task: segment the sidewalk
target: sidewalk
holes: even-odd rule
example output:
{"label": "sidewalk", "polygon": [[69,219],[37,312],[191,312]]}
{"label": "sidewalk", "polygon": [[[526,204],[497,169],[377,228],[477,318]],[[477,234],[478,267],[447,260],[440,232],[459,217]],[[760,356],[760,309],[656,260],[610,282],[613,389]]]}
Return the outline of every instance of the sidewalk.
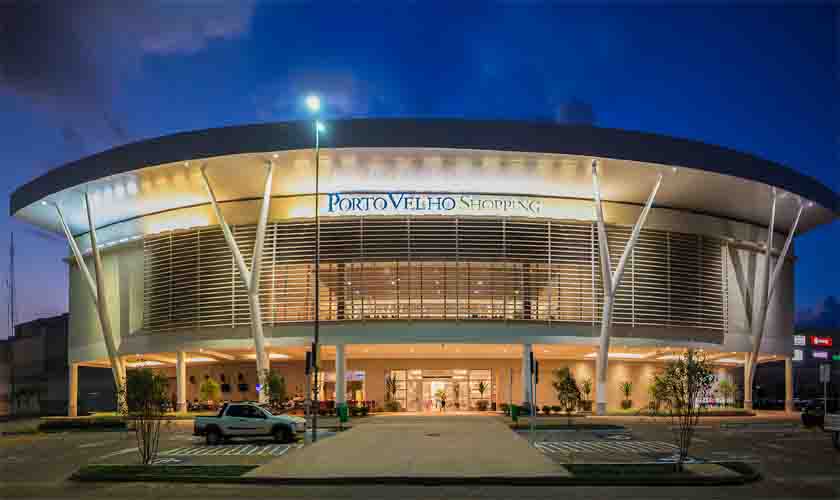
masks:
{"label": "sidewalk", "polygon": [[567,470],[545,456],[495,418],[476,418],[472,416],[441,416],[436,418],[403,416],[375,416],[355,425],[353,429],[316,443],[295,453],[280,457],[248,473],[248,477],[277,479],[288,478],[304,479],[311,478],[446,478],[509,477],[526,478],[569,477]]}

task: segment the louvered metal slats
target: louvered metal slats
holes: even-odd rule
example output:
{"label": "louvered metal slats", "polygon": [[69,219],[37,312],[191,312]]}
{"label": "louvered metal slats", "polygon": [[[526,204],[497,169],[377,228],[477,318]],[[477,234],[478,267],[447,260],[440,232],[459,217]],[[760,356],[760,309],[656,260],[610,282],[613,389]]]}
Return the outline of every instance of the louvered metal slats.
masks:
{"label": "louvered metal slats", "polygon": [[[603,298],[597,236],[593,223],[549,220],[427,216],[410,217],[323,218],[321,225],[321,318],[325,321],[366,320],[486,320],[599,323]],[[725,272],[720,240],[694,235],[645,229],[633,251],[616,298],[614,322],[621,325],[689,327],[725,330]],[[144,239],[145,271],[145,329],[149,331],[248,325],[250,320],[246,292],[219,227],[150,235]],[[314,308],[314,220],[289,220],[268,225],[259,291],[264,324],[281,324],[312,320]],[[611,226],[608,230],[612,264],[615,269],[630,233],[629,228]],[[252,258],[256,226],[236,226],[233,233],[249,266]]]}

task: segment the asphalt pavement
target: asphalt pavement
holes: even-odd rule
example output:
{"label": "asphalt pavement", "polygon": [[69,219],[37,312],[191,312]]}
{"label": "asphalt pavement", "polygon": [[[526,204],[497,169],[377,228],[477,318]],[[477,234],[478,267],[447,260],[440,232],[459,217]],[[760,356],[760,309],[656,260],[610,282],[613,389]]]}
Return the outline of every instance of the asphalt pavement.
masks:
{"label": "asphalt pavement", "polygon": [[[795,427],[752,426],[721,429],[718,422],[701,422],[691,452],[692,456],[721,460],[741,460],[753,463],[765,476],[761,481],[743,486],[711,487],[567,487],[560,490],[556,487],[444,486],[291,486],[166,484],[160,483],[76,483],[65,480],[80,466],[121,457],[128,463],[136,460],[136,445],[133,434],[125,432],[83,432],[8,436],[0,437],[0,498],[107,498],[111,500],[126,498],[215,498],[236,496],[238,500],[250,498],[403,498],[407,499],[422,498],[541,498],[630,499],[687,498],[706,499],[769,498],[778,499],[811,498],[840,498],[840,452],[834,450],[827,434]],[[606,439],[602,437],[568,434],[562,439],[542,441],[555,443],[583,441],[618,442],[672,442],[672,431],[667,421],[637,421],[621,419],[631,439]],[[189,424],[180,423],[165,431],[160,447],[163,452],[201,447],[201,441],[191,437]],[[245,442],[228,445],[247,451]],[[293,445],[281,458],[298,451]],[[218,460],[211,455],[192,460]],[[272,443],[252,443],[262,449]],[[359,455],[356,460],[365,460],[365,456]]]}

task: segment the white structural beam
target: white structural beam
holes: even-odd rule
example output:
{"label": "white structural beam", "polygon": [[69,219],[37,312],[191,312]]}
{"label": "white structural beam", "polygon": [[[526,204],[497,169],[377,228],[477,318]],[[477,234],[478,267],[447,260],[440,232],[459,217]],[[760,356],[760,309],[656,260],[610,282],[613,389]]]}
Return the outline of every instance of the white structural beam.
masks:
{"label": "white structural beam", "polygon": [[522,349],[521,372],[522,396],[522,403],[531,403],[531,376],[532,378],[530,361],[532,350],[532,344],[523,344]]}
{"label": "white structural beam", "polygon": [[186,364],[186,353],[182,351],[177,351],[176,376],[176,412],[187,412],[186,395],[186,381],[187,377]]}
{"label": "white structural beam", "polygon": [[753,295],[753,316],[751,324],[752,336],[752,347],[751,356],[747,359],[750,365],[745,382],[744,392],[745,396],[745,408],[752,409],[752,392],[755,372],[759,357],[759,353],[768,315],[770,302],[775,292],[777,284],[800,219],[805,206],[801,199],[798,200],[797,212],[782,249],[774,266],[772,264],[773,245],[772,245],[778,196],[775,188],[773,188],[771,199],[771,214],[763,265],[764,270],[760,277],[761,279]]}
{"label": "white structural beam", "polygon": [[[206,173],[206,162],[200,169],[202,178],[210,199],[212,207],[221,227],[227,244],[232,253],[242,281],[246,288],[248,297],[251,323],[251,330],[256,352],[256,365],[259,384],[261,388],[265,387],[268,372],[270,368],[270,362],[266,351],[259,296],[259,283],[265,235],[270,204],[272,183],[274,168],[273,162],[269,161],[267,169],[254,249],[250,270],[249,270],[231,230],[222,213],[216,197]],[[264,390],[258,390],[259,401],[264,402],[267,398]]]}
{"label": "white structural beam", "polygon": [[68,417],[76,417],[78,414],[78,369],[79,365],[76,363],[70,363],[69,366],[68,389]]}
{"label": "white structural beam", "polygon": [[[112,375],[119,394],[119,389],[124,387],[125,377],[125,371],[120,358],[114,337],[109,312],[103,267],[100,253],[97,242],[95,223],[95,216],[89,195],[85,193],[83,199],[86,209],[89,228],[89,233],[94,264],[95,278],[91,273],[77,244],[66,222],[62,209],[58,204],[54,205],[58,214],[59,220],[77,264],[84,277],[95,305],[112,371]],[[118,407],[123,403],[118,400]]]}
{"label": "white structural beam", "polygon": [[337,405],[341,405],[346,404],[346,389],[347,385],[346,380],[346,365],[345,344],[337,344],[335,347],[336,356],[335,357],[335,393],[336,391],[335,401]]}
{"label": "white structural beam", "polygon": [[596,359],[596,414],[601,415],[606,414],[607,399],[607,391],[606,387],[607,375],[608,355],[612,324],[612,315],[615,298],[625,271],[627,262],[637,242],[662,182],[663,177],[660,173],[641,213],[634,226],[629,240],[624,247],[615,272],[612,271],[608,244],[608,240],[603,213],[598,172],[598,160],[592,160],[592,174],[601,268],[603,278],[604,300],[601,318],[601,326],[598,355]]}

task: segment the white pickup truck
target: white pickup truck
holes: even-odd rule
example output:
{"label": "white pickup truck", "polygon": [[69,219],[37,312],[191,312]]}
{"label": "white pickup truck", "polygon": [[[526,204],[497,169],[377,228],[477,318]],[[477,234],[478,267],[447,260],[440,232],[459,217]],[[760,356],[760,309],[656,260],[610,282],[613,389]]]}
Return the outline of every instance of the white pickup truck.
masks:
{"label": "white pickup truck", "polygon": [[832,433],[832,437],[833,443],[836,449],[840,450],[840,412],[835,414],[826,414],[824,420],[824,430]]}
{"label": "white pickup truck", "polygon": [[275,415],[265,408],[253,403],[226,403],[215,417],[199,416],[194,419],[194,436],[205,436],[208,445],[215,445],[231,437],[270,436],[279,442],[293,442],[296,433],[304,431],[304,419],[299,417],[284,415]]}

